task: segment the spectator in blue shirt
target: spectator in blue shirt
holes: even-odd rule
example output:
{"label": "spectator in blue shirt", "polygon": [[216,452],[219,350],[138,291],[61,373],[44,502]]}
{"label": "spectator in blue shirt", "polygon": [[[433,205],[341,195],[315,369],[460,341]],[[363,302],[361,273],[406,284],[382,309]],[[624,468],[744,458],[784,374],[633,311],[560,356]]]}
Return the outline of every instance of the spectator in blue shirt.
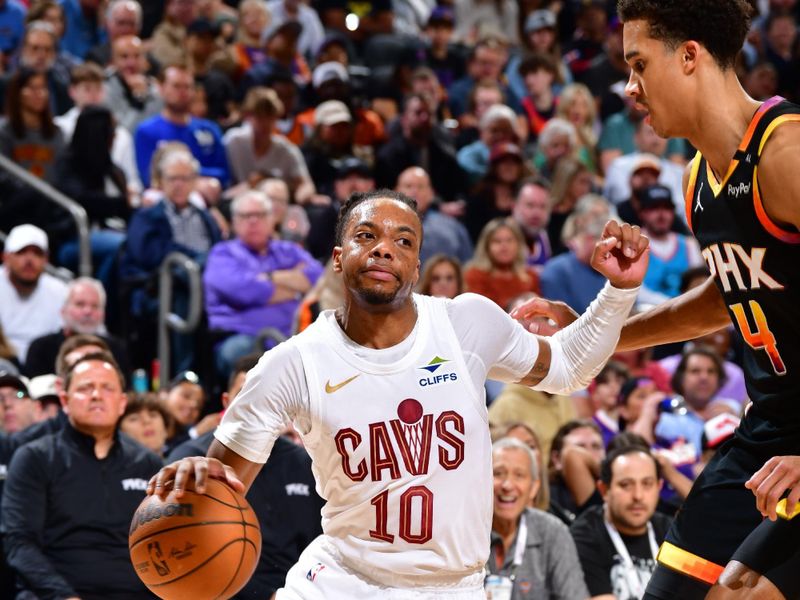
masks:
{"label": "spectator in blue shirt", "polygon": [[8,65],[8,58],[17,48],[24,34],[24,30],[25,8],[16,0],[0,0],[0,52],[2,52],[3,66]]}
{"label": "spectator in blue shirt", "polygon": [[61,42],[62,48],[79,59],[83,59],[91,48],[99,43],[105,41],[106,34],[104,30],[99,27],[98,9],[101,4],[100,0],[59,0],[64,10],[66,21],[66,30]]}
{"label": "spectator in blue shirt", "polygon": [[596,243],[600,239],[605,223],[616,215],[611,206],[600,196],[589,194],[579,200],[572,215],[568,218],[562,231],[562,238],[571,250],[549,260],[542,271],[540,279],[541,295],[550,300],[563,301],[579,313],[585,310],[603,286],[605,281],[590,265],[591,256]]}
{"label": "spectator in blue shirt", "polygon": [[322,274],[323,266],[305,250],[293,242],[275,239],[271,200],[259,191],[248,191],[236,198],[231,206],[235,239],[217,244],[209,254],[204,275],[205,297],[210,329],[234,333],[217,348],[217,367],[221,375],[227,376],[238,359],[252,352],[259,333],[267,327],[276,329],[284,336],[289,337],[292,332],[295,314],[303,297]]}
{"label": "spectator in blue shirt", "polygon": [[223,187],[228,184],[229,176],[228,166],[220,128],[214,123],[204,119],[193,117],[190,112],[195,92],[195,85],[192,71],[184,65],[171,65],[163,70],[160,79],[160,89],[164,104],[161,114],[151,117],[140,124],[135,134],[135,144],[138,168],[144,186],[150,186],[150,165],[153,154],[161,142],[178,141],[185,143],[200,164],[200,175],[217,178]]}

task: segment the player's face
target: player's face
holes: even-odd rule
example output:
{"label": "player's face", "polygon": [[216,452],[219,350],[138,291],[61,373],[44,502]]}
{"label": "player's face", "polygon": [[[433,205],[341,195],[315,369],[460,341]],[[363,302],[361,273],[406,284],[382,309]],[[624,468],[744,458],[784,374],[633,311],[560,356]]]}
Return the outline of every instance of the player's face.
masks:
{"label": "player's face", "polygon": [[643,533],[647,523],[655,511],[662,482],[658,479],[654,460],[642,451],[618,457],[613,463],[611,481],[604,496],[609,519],[621,533],[634,535]]}
{"label": "player's face", "polygon": [[77,365],[73,371],[69,386],[62,396],[62,405],[74,427],[82,431],[106,430],[114,428],[124,411],[127,402],[118,374],[110,364],[101,360],[90,360]]}
{"label": "player's face", "polygon": [[419,277],[419,250],[422,237],[421,223],[411,208],[400,202],[385,197],[364,202],[355,207],[349,216],[343,235],[342,246],[334,249],[333,257],[334,271],[342,273],[346,290],[362,305],[396,307],[403,303],[410,295]]}
{"label": "player's face", "polygon": [[677,137],[685,129],[680,114],[690,102],[685,94],[686,86],[681,60],[683,52],[671,49],[661,41],[650,37],[648,24],[642,20],[633,20],[624,24],[624,49],[626,60],[631,67],[631,72],[625,93],[636,101],[636,109],[647,113],[646,120],[660,137]]}
{"label": "player's face", "polygon": [[531,469],[530,458],[526,452],[518,449],[506,448],[494,451],[493,457],[494,519],[505,521],[516,521],[525,508],[531,505],[539,486],[538,482],[533,479]]}

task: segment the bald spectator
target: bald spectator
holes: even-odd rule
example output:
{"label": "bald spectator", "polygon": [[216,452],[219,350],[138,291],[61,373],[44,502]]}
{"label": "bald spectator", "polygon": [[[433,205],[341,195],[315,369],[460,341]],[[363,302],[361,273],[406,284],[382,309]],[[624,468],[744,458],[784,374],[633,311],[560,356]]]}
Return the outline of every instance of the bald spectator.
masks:
{"label": "bald spectator", "polygon": [[114,41],[125,36],[139,36],[142,26],[142,8],[139,2],[135,0],[111,0],[105,11],[105,24],[107,39],[91,49],[86,56],[86,60],[93,62],[101,66],[107,66],[111,61],[111,46]]}
{"label": "bald spectator", "polygon": [[150,41],[152,54],[161,65],[168,65],[186,60],[186,49],[185,45],[188,27],[197,16],[197,0],[167,0],[162,21],[155,29]]}
{"label": "bald spectator", "polygon": [[112,107],[118,124],[133,134],[141,122],[159,113],[163,105],[156,81],[146,73],[146,60],[142,40],[136,36],[128,35],[113,40],[111,47],[111,73],[107,80],[107,103]]}
{"label": "bald spectator", "polygon": [[396,190],[413,198],[417,201],[418,212],[422,221],[425,233],[419,259],[423,265],[432,256],[436,254],[442,254],[458,259],[461,263],[465,263],[472,257],[473,247],[468,233],[464,225],[452,217],[440,212],[434,203],[435,197],[429,175],[420,167],[409,167],[401,173],[398,179]]}
{"label": "bald spectator", "polygon": [[220,128],[214,123],[205,119],[193,117],[190,111],[195,96],[195,86],[192,71],[184,65],[176,64],[165,68],[161,75],[160,84],[160,92],[165,104],[160,114],[152,117],[141,123],[134,135],[138,168],[144,185],[149,187],[151,162],[154,153],[161,143],[171,141],[180,141],[187,145],[200,165],[200,175],[217,178],[223,186],[227,185],[229,177],[228,166]]}
{"label": "bald spectator", "polygon": [[61,310],[63,325],[59,330],[37,338],[31,342],[24,370],[26,376],[33,377],[54,373],[56,360],[59,350],[66,339],[75,335],[95,335],[103,339],[126,375],[130,373],[127,354],[124,343],[106,332],[105,325],[106,292],[99,281],[88,277],[80,277],[69,283],[67,297]]}
{"label": "bald spectator", "polygon": [[465,190],[466,182],[463,172],[456,159],[455,150],[449,135],[441,126],[434,124],[430,108],[425,97],[418,94],[409,94],[404,100],[399,131],[396,135],[392,135],[385,145],[378,151],[375,169],[376,184],[380,187],[394,188],[401,172],[411,166],[419,166],[429,174],[435,193],[445,201],[453,201]]}
{"label": "bald spectator", "polygon": [[62,325],[60,310],[67,296],[67,287],[63,282],[44,272],[48,259],[48,239],[44,231],[30,224],[13,227],[6,239],[2,265],[0,269],[0,323],[8,339],[16,350],[20,362],[25,362],[29,345],[35,338],[59,329]]}

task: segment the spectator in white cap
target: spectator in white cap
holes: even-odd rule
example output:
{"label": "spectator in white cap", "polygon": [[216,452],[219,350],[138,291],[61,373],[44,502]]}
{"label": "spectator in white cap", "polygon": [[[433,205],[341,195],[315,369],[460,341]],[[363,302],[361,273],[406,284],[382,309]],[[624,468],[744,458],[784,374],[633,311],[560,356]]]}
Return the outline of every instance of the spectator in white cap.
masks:
{"label": "spectator in white cap", "polygon": [[47,374],[31,378],[28,384],[28,388],[31,398],[39,402],[41,409],[42,420],[49,419],[58,415],[60,411],[60,402],[58,394],[59,390],[58,383],[58,376],[54,374]]}
{"label": "spectator in white cap", "polygon": [[24,363],[30,342],[37,337],[57,330],[62,326],[61,309],[67,295],[67,285],[44,271],[48,258],[48,239],[44,231],[34,225],[24,224],[13,228],[6,239],[3,256],[3,264],[0,268],[0,322],[6,335],[17,351],[19,360]]}
{"label": "spectator in white cap", "polygon": [[338,160],[344,157],[353,155],[353,118],[346,104],[337,100],[329,100],[318,105],[313,114],[313,133],[303,147],[303,152],[310,174],[320,193],[330,196],[333,194],[333,183],[336,175]]}
{"label": "spectator in white cap", "polygon": [[[334,100],[338,101],[346,106],[352,117],[354,124],[354,134],[353,141],[360,149],[358,153],[366,158],[371,156],[377,146],[385,140],[386,135],[382,119],[375,111],[353,104],[353,95],[351,91],[349,74],[346,66],[338,60],[331,60],[317,64],[312,74],[312,82],[314,97],[314,103],[318,107],[329,101]],[[306,128],[310,128],[312,122],[316,123],[316,109],[312,106],[298,115],[298,122],[303,123]]]}
{"label": "spectator in white cap", "polygon": [[321,22],[315,10],[299,0],[271,0],[267,4],[273,23],[279,25],[287,21],[297,21],[303,26],[297,44],[298,51],[307,59],[311,59],[313,54],[325,39],[325,32]]}

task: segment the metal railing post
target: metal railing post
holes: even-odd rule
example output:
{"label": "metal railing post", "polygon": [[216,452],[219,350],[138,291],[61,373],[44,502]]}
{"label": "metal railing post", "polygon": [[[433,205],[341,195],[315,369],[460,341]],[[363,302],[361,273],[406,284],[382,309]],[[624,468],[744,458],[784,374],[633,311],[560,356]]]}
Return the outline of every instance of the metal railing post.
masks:
{"label": "metal railing post", "polygon": [[[159,302],[158,325],[158,356],[160,368],[160,389],[165,389],[170,379],[170,330],[180,333],[188,333],[194,330],[199,322],[202,310],[202,293],[200,268],[198,264],[183,253],[171,252],[162,262],[159,269]],[[187,273],[189,288],[189,304],[187,317],[184,318],[172,312],[173,284],[173,267],[180,267]]]}
{"label": "metal railing post", "polygon": [[90,277],[92,272],[89,223],[87,213],[83,207],[75,201],[65,195],[45,181],[33,175],[0,153],[0,167],[7,172],[42,194],[49,200],[67,210],[75,222],[78,234],[79,250],[79,266],[78,271],[80,275]]}

